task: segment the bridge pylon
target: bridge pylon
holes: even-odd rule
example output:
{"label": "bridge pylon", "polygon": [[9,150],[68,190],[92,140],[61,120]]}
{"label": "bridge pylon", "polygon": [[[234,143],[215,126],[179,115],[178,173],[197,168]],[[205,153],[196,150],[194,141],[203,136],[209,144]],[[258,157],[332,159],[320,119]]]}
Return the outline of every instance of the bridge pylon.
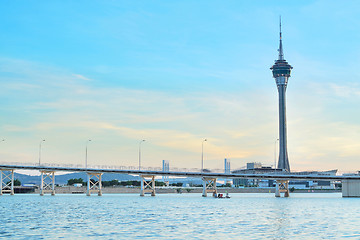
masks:
{"label": "bridge pylon", "polygon": [[0,195],[3,195],[3,193],[10,193],[10,195],[14,195],[14,169],[0,169]]}
{"label": "bridge pylon", "polygon": [[52,196],[56,195],[55,194],[55,171],[49,171],[41,170],[41,177],[40,192],[40,196],[44,196],[45,193],[51,193]]}
{"label": "bridge pylon", "polygon": [[281,197],[281,193],[284,193],[284,197],[289,197],[289,189],[288,184],[289,186],[289,180],[276,180],[276,184],[275,197]]}
{"label": "bridge pylon", "polygon": [[212,193],[213,195],[213,197],[217,197],[217,191],[216,184],[217,178],[211,177],[204,177],[202,178],[203,182],[203,190],[202,197],[207,197],[207,193]]}
{"label": "bridge pylon", "polygon": [[[156,191],[155,190],[155,176],[153,175],[140,175],[141,179],[141,183],[140,196],[144,196],[146,192],[147,193],[151,193],[151,196],[155,196]],[[145,179],[147,178],[150,178],[150,180]]]}
{"label": "bridge pylon", "polygon": [[98,193],[98,196],[102,196],[102,186],[101,182],[102,176],[103,173],[99,173],[87,172],[87,190],[86,195],[90,197],[92,192]]}

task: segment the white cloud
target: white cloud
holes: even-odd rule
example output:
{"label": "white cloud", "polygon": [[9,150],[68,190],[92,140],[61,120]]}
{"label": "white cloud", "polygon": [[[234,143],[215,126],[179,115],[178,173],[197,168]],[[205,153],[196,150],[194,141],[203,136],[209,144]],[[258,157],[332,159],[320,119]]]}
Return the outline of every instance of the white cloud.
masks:
{"label": "white cloud", "polygon": [[71,74],[78,79],[85,80],[85,81],[89,81],[92,80],[82,75],[78,74]]}
{"label": "white cloud", "polygon": [[360,97],[360,86],[359,84],[347,83],[342,84],[342,85],[334,83],[329,83],[329,90],[330,90],[332,95],[335,96],[345,98],[358,97],[356,98]]}
{"label": "white cloud", "polygon": [[[238,93],[230,92],[190,92],[186,94],[150,90],[128,89],[117,86],[105,87],[94,87],[91,83],[97,80],[86,81],[67,71],[38,66],[29,71],[18,72],[22,64],[34,64],[14,61],[16,66],[7,66],[7,72],[19,73],[16,77],[8,77],[0,85],[6,92],[11,107],[17,101],[16,108],[8,109],[2,120],[2,132],[11,140],[3,154],[10,160],[34,162],[37,158],[38,139],[47,138],[43,157],[49,162],[57,162],[82,164],[85,139],[93,139],[91,147],[91,158],[104,164],[136,165],[138,143],[139,139],[148,139],[144,148],[144,164],[150,166],[159,166],[162,159],[171,159],[171,166],[186,167],[198,167],[202,139],[208,138],[206,145],[206,163],[208,167],[221,167],[225,157],[232,159],[233,167],[240,167],[250,161],[259,161],[271,165],[274,160],[274,141],[277,137],[277,99],[275,87],[267,92],[261,89]],[[290,161],[293,169],[302,170],[311,168],[322,169],[338,168],[346,170],[360,167],[355,160],[360,155],[359,138],[355,133],[360,131],[359,125],[341,122],[326,115],[326,97],[335,95],[341,97],[358,96],[358,89],[355,85],[319,84],[304,87],[302,92],[295,92],[293,84],[288,101],[288,128]],[[25,86],[17,88],[12,86]],[[23,155],[18,155],[19,150]]]}

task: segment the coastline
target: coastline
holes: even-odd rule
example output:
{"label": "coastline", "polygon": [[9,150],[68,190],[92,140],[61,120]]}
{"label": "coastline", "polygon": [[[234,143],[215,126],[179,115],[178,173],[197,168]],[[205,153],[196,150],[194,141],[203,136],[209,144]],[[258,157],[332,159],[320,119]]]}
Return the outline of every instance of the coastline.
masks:
{"label": "coastline", "polygon": [[[234,193],[275,193],[275,188],[218,188],[216,192],[225,194],[224,193],[228,192],[229,194]],[[156,189],[156,194],[177,194],[182,193],[180,194],[193,193],[202,193],[202,188],[198,187],[193,188],[189,187],[177,188],[164,188],[160,187]],[[102,194],[129,194],[140,193],[140,188],[138,187],[128,188],[130,187],[102,187]],[[55,194],[86,194],[86,186],[81,187],[67,186],[62,187],[55,187]],[[306,189],[295,189],[294,193],[330,193],[341,192],[341,189],[310,189],[312,190]],[[39,194],[39,187],[31,194]]]}

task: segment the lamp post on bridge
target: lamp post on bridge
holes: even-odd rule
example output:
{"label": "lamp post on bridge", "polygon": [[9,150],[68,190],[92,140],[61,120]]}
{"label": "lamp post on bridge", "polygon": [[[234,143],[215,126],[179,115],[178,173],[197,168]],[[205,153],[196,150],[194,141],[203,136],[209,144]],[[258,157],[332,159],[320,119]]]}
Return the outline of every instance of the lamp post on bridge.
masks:
{"label": "lamp post on bridge", "polygon": [[[94,193],[94,191],[98,193],[98,196],[102,196],[102,185],[101,181],[103,172],[90,172],[86,171],[87,177],[87,187],[86,196],[90,196],[93,191]],[[87,171],[88,167],[87,161],[88,153],[88,143],[92,141],[91,139],[90,139],[86,141],[85,162],[85,168]]]}
{"label": "lamp post on bridge", "polygon": [[41,152],[42,142],[45,142],[45,139],[44,139],[40,141],[39,146],[39,167],[41,164]]}
{"label": "lamp post on bridge", "polygon": [[145,142],[145,140],[141,140],[139,143],[139,172],[141,169],[141,146],[142,142]]}
{"label": "lamp post on bridge", "polygon": [[277,142],[280,140],[277,138],[274,145],[275,145],[274,150],[274,170],[276,173],[276,157],[277,153],[276,155],[277,150],[276,152],[277,146]]}
{"label": "lamp post on bridge", "polygon": [[91,139],[90,139],[86,141],[86,147],[85,162],[85,167],[87,170],[87,162],[88,148],[88,143],[91,142]]}
{"label": "lamp post on bridge", "polygon": [[207,141],[207,139],[204,139],[202,142],[202,148],[201,163],[201,173],[203,173],[203,169],[204,171],[203,166],[204,166],[203,161],[204,160],[203,157],[203,151],[204,153],[203,146],[205,141]]}
{"label": "lamp post on bridge", "polygon": [[[212,193],[213,198],[214,197],[217,197],[217,190],[216,185],[217,177],[208,177],[202,176],[203,186],[203,190],[202,195],[203,197],[207,197],[207,193]],[[201,163],[201,173],[204,173],[204,142],[208,141],[205,138],[202,142],[202,146]]]}

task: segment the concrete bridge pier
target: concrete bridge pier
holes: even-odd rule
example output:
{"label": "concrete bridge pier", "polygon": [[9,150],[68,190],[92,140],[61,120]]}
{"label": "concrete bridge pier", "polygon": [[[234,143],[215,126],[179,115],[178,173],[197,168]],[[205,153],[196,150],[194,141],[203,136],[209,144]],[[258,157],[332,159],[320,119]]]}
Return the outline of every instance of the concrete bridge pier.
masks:
{"label": "concrete bridge pier", "polygon": [[41,170],[41,177],[40,192],[40,196],[44,196],[45,193],[51,193],[52,197],[53,196],[55,195],[55,174],[54,176],[55,171],[47,171]]}
{"label": "concrete bridge pier", "polygon": [[207,197],[207,193],[212,193],[213,197],[217,197],[217,191],[216,184],[217,178],[209,177],[204,177],[202,178],[203,182],[203,190],[202,197]]}
{"label": "concrete bridge pier", "polygon": [[342,197],[360,197],[360,180],[342,180]]}
{"label": "concrete bridge pier", "polygon": [[92,192],[98,193],[98,196],[102,196],[102,186],[101,182],[102,174],[104,173],[97,173],[87,172],[87,190],[86,195],[90,197]]}
{"label": "concrete bridge pier", "polygon": [[288,183],[289,185],[289,180],[276,180],[276,184],[275,197],[281,197],[281,193],[284,193],[284,197],[289,197],[289,190]]}
{"label": "concrete bridge pier", "polygon": [[[147,193],[151,193],[151,196],[155,196],[155,176],[153,175],[140,175],[141,179],[141,183],[140,196],[144,196],[146,192]],[[147,178],[150,178],[150,180],[145,179]]]}
{"label": "concrete bridge pier", "polygon": [[3,193],[10,193],[10,195],[14,195],[14,169],[0,169],[0,195],[3,195]]}

